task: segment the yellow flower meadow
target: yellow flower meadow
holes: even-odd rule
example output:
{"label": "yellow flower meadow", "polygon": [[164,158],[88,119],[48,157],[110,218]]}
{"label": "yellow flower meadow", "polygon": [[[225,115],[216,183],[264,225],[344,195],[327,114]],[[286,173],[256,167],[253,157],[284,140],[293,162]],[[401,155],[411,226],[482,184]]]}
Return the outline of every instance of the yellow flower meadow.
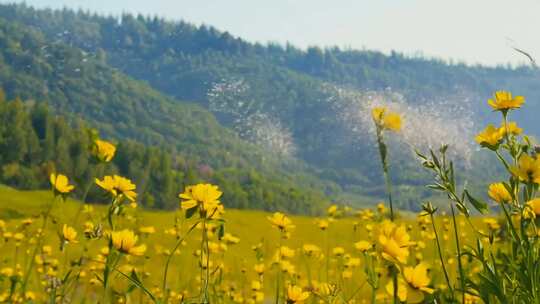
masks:
{"label": "yellow flower meadow", "polygon": [[[370,208],[356,210],[347,206],[342,198],[318,211],[323,217],[291,216],[281,212],[271,213],[232,210],[225,216],[219,186],[205,183],[188,186],[180,195],[180,212],[149,212],[141,208],[124,208],[122,197],[135,207],[136,187],[129,179],[115,175],[96,179],[96,185],[115,198],[109,206],[84,205],[74,217],[73,202],[59,206],[54,204],[59,194],[63,197],[75,189],[65,175],[54,173],[49,178],[54,194],[44,212],[26,211],[21,203],[21,217],[7,209],[0,216],[0,251],[3,255],[0,270],[0,303],[42,303],[52,299],[57,302],[79,302],[83,299],[103,303],[247,303],[407,303],[526,303],[537,296],[537,290],[527,284],[516,283],[515,278],[534,281],[533,273],[540,273],[540,267],[536,263],[540,249],[540,198],[537,193],[540,182],[540,161],[537,155],[540,151],[515,122],[507,122],[507,111],[521,106],[522,100],[497,91],[491,105],[503,114],[501,127],[490,125],[476,136],[477,142],[497,152],[501,169],[507,169],[505,178],[486,187],[491,205],[477,198],[476,186],[465,190],[454,182],[454,173],[445,147],[420,157],[426,169],[435,171],[435,188],[446,194],[422,205],[423,211],[415,215],[396,209],[396,214],[382,202]],[[380,136],[383,130],[400,130],[402,118],[385,108],[376,108],[372,113]],[[102,167],[115,156],[116,146],[104,141],[95,141],[95,152]],[[482,278],[490,279],[489,286],[498,286],[495,294]],[[470,185],[476,185],[486,180],[476,180]],[[478,215],[472,208],[487,215]]]}

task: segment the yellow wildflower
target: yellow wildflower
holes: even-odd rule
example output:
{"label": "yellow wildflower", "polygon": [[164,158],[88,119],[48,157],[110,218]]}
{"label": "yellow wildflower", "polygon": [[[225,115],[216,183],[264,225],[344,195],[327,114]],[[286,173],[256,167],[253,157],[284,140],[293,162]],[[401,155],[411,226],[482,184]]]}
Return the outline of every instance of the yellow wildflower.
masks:
{"label": "yellow wildflower", "polygon": [[139,228],[139,232],[143,234],[154,234],[156,231],[155,227],[151,226],[144,226]]}
{"label": "yellow wildflower", "polygon": [[223,237],[222,236],[222,241],[223,241],[228,244],[238,244],[240,242],[240,238],[236,237],[229,233],[225,233]]}
{"label": "yellow wildflower", "polygon": [[135,245],[138,239],[138,237],[130,230],[125,229],[121,231],[115,231],[111,232],[111,240],[114,247],[119,251],[123,253],[132,255],[139,256],[143,255],[146,250],[146,245],[142,245],[136,246]]}
{"label": "yellow wildflower", "polygon": [[489,99],[488,104],[496,111],[501,111],[505,112],[509,110],[514,109],[520,108],[523,103],[525,102],[525,98],[522,96],[517,96],[513,97],[511,93],[507,91],[497,91],[494,95],[494,99]]}
{"label": "yellow wildflower", "polygon": [[223,210],[219,198],[221,197],[222,193],[217,186],[209,184],[199,184],[195,185],[186,187],[184,193],[178,195],[183,200],[181,203],[181,208],[184,210],[188,210],[198,206],[201,214],[206,215],[216,215]]}
{"label": "yellow wildflower", "polygon": [[386,211],[386,207],[384,203],[385,202],[379,202],[377,205],[377,210],[380,214],[384,214]]}
{"label": "yellow wildflower", "polygon": [[415,267],[405,267],[403,270],[403,275],[405,280],[408,284],[407,295],[407,299],[408,303],[418,303],[423,301],[424,297],[424,293],[432,294],[435,291],[427,286],[430,284],[430,279],[427,275],[427,269],[426,265],[421,263]]}
{"label": "yellow wildflower", "polygon": [[352,268],[357,267],[360,265],[361,261],[359,258],[350,258],[345,262],[344,266],[348,268]]}
{"label": "yellow wildflower", "polygon": [[282,272],[287,273],[291,275],[295,274],[295,265],[291,263],[291,262],[287,260],[284,260],[279,263]]}
{"label": "yellow wildflower", "polygon": [[400,131],[402,123],[401,116],[397,113],[391,112],[385,107],[376,107],[372,109],[372,117],[377,127],[383,130]]}
{"label": "yellow wildflower", "polygon": [[294,285],[289,285],[287,289],[287,304],[303,303],[309,296],[309,292],[304,291],[301,287]]}
{"label": "yellow wildflower", "polygon": [[28,301],[35,301],[36,299],[36,294],[34,292],[30,291],[26,291],[24,295],[25,299]]}
{"label": "yellow wildflower", "polygon": [[262,287],[262,285],[260,281],[254,280],[251,283],[251,289],[254,291],[259,291]]}
{"label": "yellow wildflower", "polygon": [[488,227],[491,230],[498,230],[500,228],[500,224],[498,223],[497,219],[491,218],[485,218],[483,221]]}
{"label": "yellow wildflower", "polygon": [[[397,290],[397,294],[400,302],[413,303],[421,303],[424,299],[424,293],[432,294],[434,290],[428,287],[430,280],[427,275],[427,267],[420,263],[417,267],[404,267],[403,274],[404,279],[400,278],[398,279]],[[393,283],[390,279],[385,288],[388,294],[392,296],[394,293],[394,288]]]}
{"label": "yellow wildflower", "polygon": [[106,162],[110,162],[114,156],[116,151],[116,147],[111,143],[103,140],[94,140],[94,149],[93,151],[95,156],[101,161]]}
{"label": "yellow wildflower", "polygon": [[504,137],[504,133],[498,128],[490,124],[482,131],[477,135],[475,139],[477,143],[483,146],[485,146],[489,148],[495,148],[500,142],[503,138]]}
{"label": "yellow wildflower", "polygon": [[338,257],[343,256],[345,253],[345,249],[342,247],[335,247],[334,249],[333,247],[332,254]]}
{"label": "yellow wildflower", "polygon": [[292,223],[292,222],[285,214],[278,212],[277,212],[272,215],[272,217],[267,217],[274,227],[278,228],[281,231],[289,231],[295,228],[295,227]]}
{"label": "yellow wildflower", "polygon": [[390,261],[397,261],[401,263],[405,263],[409,255],[410,237],[406,230],[405,225],[397,226],[393,223],[386,220],[381,225],[381,229],[379,237],[379,242],[382,248],[382,257]]}
{"label": "yellow wildflower", "polygon": [[332,217],[336,216],[336,215],[338,211],[338,206],[334,204],[330,206],[329,206],[327,210],[327,212],[328,216]]}
{"label": "yellow wildflower", "polygon": [[329,225],[329,222],[326,220],[320,220],[316,223],[318,223],[318,228],[324,231],[324,230],[328,229]]}
{"label": "yellow wildflower", "polygon": [[363,253],[364,252],[368,251],[372,246],[369,242],[365,241],[359,241],[354,244],[354,247],[358,250]]}
{"label": "yellow wildflower", "polygon": [[506,203],[512,201],[512,197],[511,195],[503,183],[494,183],[489,186],[488,190],[488,194],[490,198],[499,203]]}
{"label": "yellow wildflower", "polygon": [[520,135],[523,131],[523,129],[519,127],[518,126],[516,122],[508,122],[505,127],[504,122],[499,129],[503,136],[505,136],[507,132],[511,135],[516,135],[514,136]]}
{"label": "yellow wildflower", "polygon": [[255,265],[254,266],[254,270],[258,275],[262,275],[264,273],[265,269],[265,265],[263,264],[257,264]]}
{"label": "yellow wildflower", "polygon": [[124,196],[130,201],[134,202],[137,195],[136,191],[136,185],[132,183],[129,179],[116,175],[112,176],[104,176],[103,180],[95,179],[96,184],[113,195],[115,197]]}
{"label": "yellow wildflower", "polygon": [[76,237],[77,239],[77,231],[73,228],[64,224],[63,226],[62,233],[62,237],[65,242],[70,243],[77,243]]}
{"label": "yellow wildflower", "polygon": [[295,253],[295,250],[290,248],[286,246],[281,246],[276,254],[276,259],[279,258],[285,259],[294,257]]}
{"label": "yellow wildflower", "polygon": [[5,267],[0,270],[0,275],[8,277],[10,277],[14,275],[14,271],[13,268],[9,267]]}
{"label": "yellow wildflower", "polygon": [[33,223],[33,219],[31,218],[25,218],[27,219],[23,219],[21,222],[22,225],[25,226],[31,225]]}
{"label": "yellow wildflower", "polygon": [[50,182],[54,189],[55,193],[66,194],[70,192],[74,189],[74,186],[69,184],[68,178],[65,175],[52,173],[50,176]]}
{"label": "yellow wildflower", "polygon": [[84,205],[83,207],[83,211],[81,212],[88,214],[94,213],[93,212],[94,210],[92,206],[90,205]]}
{"label": "yellow wildflower", "polygon": [[526,218],[535,217],[539,215],[540,215],[540,198],[534,198],[526,203],[524,212],[525,212],[526,216],[527,214]]}
{"label": "yellow wildflower", "polygon": [[540,160],[532,157],[527,154],[522,154],[519,159],[517,166],[511,166],[510,170],[514,176],[518,177],[522,182],[533,183],[540,184]]}
{"label": "yellow wildflower", "polygon": [[19,232],[17,234],[16,232],[13,236],[14,239],[18,242],[22,241],[25,237],[24,234],[23,234]]}
{"label": "yellow wildflower", "polygon": [[320,248],[318,246],[311,244],[304,244],[303,246],[303,250],[306,255],[311,256],[315,254],[320,252]]}

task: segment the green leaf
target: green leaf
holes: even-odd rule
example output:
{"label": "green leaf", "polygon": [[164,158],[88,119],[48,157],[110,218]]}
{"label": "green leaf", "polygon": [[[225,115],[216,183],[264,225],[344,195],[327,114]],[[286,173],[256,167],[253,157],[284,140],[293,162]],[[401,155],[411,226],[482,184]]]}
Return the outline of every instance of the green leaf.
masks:
{"label": "green leaf", "polygon": [[221,224],[219,227],[218,234],[218,238],[220,241],[223,237],[225,232],[224,225],[225,224]]}
{"label": "green leaf", "polygon": [[465,193],[469,201],[475,208],[478,211],[482,214],[486,214],[489,210],[488,208],[488,204],[485,202],[475,198],[466,190],[465,189]]}
{"label": "green leaf", "polygon": [[192,217],[196,212],[198,210],[198,206],[195,206],[187,210],[186,211],[186,218],[188,219]]}
{"label": "green leaf", "polygon": [[468,209],[461,203],[456,203],[456,206],[459,211],[463,214],[468,217],[469,215],[470,214]]}
{"label": "green leaf", "polygon": [[432,157],[433,162],[437,168],[440,168],[440,163],[437,157],[433,151],[431,150],[430,149],[430,153]]}
{"label": "green leaf", "polygon": [[62,283],[65,284],[68,280],[72,273],[73,269],[70,269],[66,274],[62,280]]}
{"label": "green leaf", "polygon": [[427,160],[427,157],[420,152],[421,151],[415,150],[416,155],[423,160]]}

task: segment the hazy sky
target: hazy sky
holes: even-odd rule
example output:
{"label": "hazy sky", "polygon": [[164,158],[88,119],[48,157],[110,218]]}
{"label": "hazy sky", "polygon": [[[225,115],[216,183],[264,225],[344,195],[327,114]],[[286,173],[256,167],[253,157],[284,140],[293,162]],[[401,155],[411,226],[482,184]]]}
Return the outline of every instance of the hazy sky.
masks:
{"label": "hazy sky", "polygon": [[[525,50],[535,57],[540,58],[540,0],[343,0],[134,0],[25,0],[27,4],[43,7],[61,8],[65,6],[118,15],[123,12],[139,12],[177,20],[181,19],[198,24],[209,24],[251,41],[269,42],[290,42],[300,47],[312,45],[326,46],[335,45],[342,47],[363,48],[385,51],[396,50],[411,55],[419,53],[432,57],[492,65],[502,63],[525,63],[527,59],[510,48],[515,46]],[[10,1],[0,0],[0,2],[24,2],[15,0]]]}

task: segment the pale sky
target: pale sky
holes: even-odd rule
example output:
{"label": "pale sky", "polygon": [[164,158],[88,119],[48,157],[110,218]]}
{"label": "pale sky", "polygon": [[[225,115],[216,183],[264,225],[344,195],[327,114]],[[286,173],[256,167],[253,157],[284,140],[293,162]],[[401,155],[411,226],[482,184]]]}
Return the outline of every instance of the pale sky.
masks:
{"label": "pale sky", "polygon": [[[118,15],[123,12],[129,12],[156,15],[175,20],[183,20],[197,24],[208,24],[250,41],[290,43],[303,48],[311,45],[348,47],[359,49],[363,48],[387,52],[394,50],[410,55],[421,54],[431,57],[491,65],[508,63],[527,63],[526,58],[511,49],[511,45],[525,50],[540,61],[540,0],[324,0],[39,0],[25,0],[27,4],[39,7],[61,8],[65,6]],[[15,0],[1,2],[24,2]]]}

